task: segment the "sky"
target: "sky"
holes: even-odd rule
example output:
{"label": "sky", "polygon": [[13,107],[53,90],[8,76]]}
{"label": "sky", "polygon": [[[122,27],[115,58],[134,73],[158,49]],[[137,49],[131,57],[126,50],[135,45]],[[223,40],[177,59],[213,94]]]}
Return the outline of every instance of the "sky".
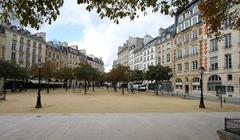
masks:
{"label": "sky", "polygon": [[122,20],[117,24],[107,18],[101,19],[95,11],[89,12],[85,10],[85,6],[77,4],[76,0],[65,0],[63,6],[60,10],[60,14],[55,22],[50,25],[46,24],[41,25],[40,29],[38,31],[32,30],[33,33],[38,32],[47,32],[47,41],[54,40],[58,40],[62,42],[67,42],[71,45],[77,45],[81,49],[86,49],[87,54],[92,54],[97,57],[101,57],[103,59],[106,73],[112,68],[113,60],[117,59],[117,53],[118,47],[125,43],[129,36],[143,37],[148,34],[155,38],[158,34],[158,30],[160,27],[165,28],[169,26],[174,23],[174,19],[169,16],[162,15],[159,13],[154,13],[148,12],[147,16],[141,16],[133,21],[126,18]]}

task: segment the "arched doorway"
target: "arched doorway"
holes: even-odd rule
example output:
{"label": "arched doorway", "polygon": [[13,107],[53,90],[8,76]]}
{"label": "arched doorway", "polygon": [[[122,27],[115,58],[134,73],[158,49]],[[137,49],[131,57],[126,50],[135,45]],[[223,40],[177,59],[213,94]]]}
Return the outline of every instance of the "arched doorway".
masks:
{"label": "arched doorway", "polygon": [[208,91],[216,91],[216,86],[221,85],[221,77],[217,75],[213,75],[209,77],[208,82]]}

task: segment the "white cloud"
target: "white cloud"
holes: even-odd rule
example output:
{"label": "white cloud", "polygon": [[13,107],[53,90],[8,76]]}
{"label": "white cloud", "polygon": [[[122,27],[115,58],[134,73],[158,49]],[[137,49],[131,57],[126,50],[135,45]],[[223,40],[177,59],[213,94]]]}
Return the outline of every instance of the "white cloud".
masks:
{"label": "white cloud", "polygon": [[79,45],[79,48],[83,48],[86,49],[88,54],[93,54],[98,57],[102,57],[105,64],[105,68],[107,71],[111,68],[113,60],[116,59],[118,46],[120,46],[127,40],[129,36],[135,36],[142,37],[147,34],[154,36],[158,35],[158,29],[161,27],[167,27],[173,23],[173,19],[170,17],[162,15],[158,13],[152,14],[154,13],[149,12],[147,16],[142,16],[134,21],[130,21],[127,19],[121,20],[118,25],[107,19],[100,19],[96,12],[90,12],[86,11],[84,5],[78,5],[75,0],[67,0],[64,4],[60,11],[60,15],[56,21],[51,26],[47,25],[41,26],[41,31],[45,31],[48,35],[49,28],[54,28],[54,26],[61,24],[67,25],[72,24],[81,26],[84,29],[82,33],[78,33],[84,35],[80,40],[76,40],[68,43]]}

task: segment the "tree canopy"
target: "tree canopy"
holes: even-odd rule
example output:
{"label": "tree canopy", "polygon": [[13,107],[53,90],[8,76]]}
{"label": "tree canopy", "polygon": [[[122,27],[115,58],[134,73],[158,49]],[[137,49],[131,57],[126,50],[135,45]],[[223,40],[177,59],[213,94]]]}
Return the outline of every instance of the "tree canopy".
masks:
{"label": "tree canopy", "polygon": [[[149,12],[159,12],[163,14],[168,15],[174,16],[177,11],[181,9],[189,3],[189,0],[127,0],[77,0],[77,4],[85,5],[87,11],[96,11],[101,18],[107,17],[112,20],[116,23],[119,23],[119,19],[125,18],[127,17],[133,20],[138,17],[143,12],[145,16]],[[1,17],[6,21],[10,19],[18,19],[23,26],[31,25],[33,27],[38,29],[41,24],[47,22],[50,24],[55,20],[60,13],[59,8],[63,6],[63,0],[50,0],[52,1],[44,0],[20,0],[0,0]],[[217,32],[221,29],[221,25],[227,17],[231,17],[232,29],[240,29],[240,21],[238,12],[239,8],[230,12],[226,12],[228,9],[228,5],[240,4],[240,0],[201,0],[199,8],[203,16],[203,18],[209,27],[209,30],[213,32]]]}
{"label": "tree canopy", "polygon": [[109,76],[110,80],[113,82],[121,82],[119,81],[123,82],[128,80],[129,78],[129,77],[131,70],[130,72],[129,67],[121,65],[118,65],[118,66],[110,71]]}
{"label": "tree canopy", "polygon": [[170,68],[166,66],[166,67],[159,65],[155,66],[150,66],[148,67],[148,71],[146,73],[146,78],[149,80],[158,80],[156,81],[161,80],[169,80],[170,76],[171,69]]}

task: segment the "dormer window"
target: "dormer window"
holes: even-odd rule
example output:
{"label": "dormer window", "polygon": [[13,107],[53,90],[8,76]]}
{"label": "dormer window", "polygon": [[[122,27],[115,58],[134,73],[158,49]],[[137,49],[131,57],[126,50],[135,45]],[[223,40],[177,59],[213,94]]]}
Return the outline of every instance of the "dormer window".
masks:
{"label": "dormer window", "polygon": [[181,22],[183,21],[183,15],[181,15],[180,17],[179,15],[178,21]]}
{"label": "dormer window", "polygon": [[193,14],[197,13],[198,11],[198,6],[194,6],[196,7],[193,7]]}
{"label": "dormer window", "polygon": [[185,18],[188,18],[191,14],[190,10],[189,12],[188,10],[185,14]]}

